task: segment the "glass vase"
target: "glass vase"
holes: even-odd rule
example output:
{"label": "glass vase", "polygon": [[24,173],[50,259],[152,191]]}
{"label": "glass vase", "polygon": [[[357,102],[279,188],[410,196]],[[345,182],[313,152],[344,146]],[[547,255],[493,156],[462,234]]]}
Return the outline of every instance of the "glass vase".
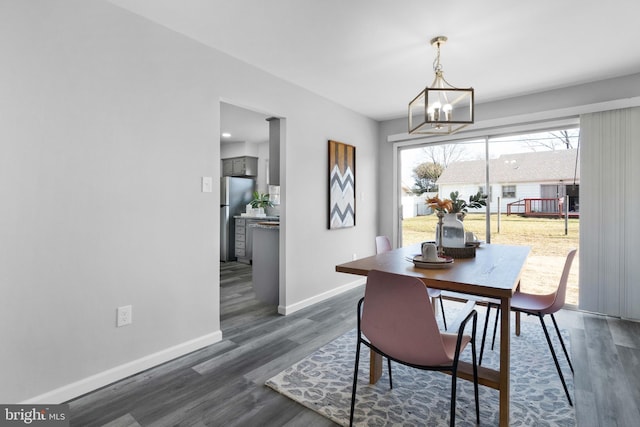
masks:
{"label": "glass vase", "polygon": [[[457,213],[445,213],[442,220],[442,247],[459,248],[465,248],[465,235],[464,224],[459,218]],[[440,224],[438,224],[436,228],[436,244],[440,247]]]}

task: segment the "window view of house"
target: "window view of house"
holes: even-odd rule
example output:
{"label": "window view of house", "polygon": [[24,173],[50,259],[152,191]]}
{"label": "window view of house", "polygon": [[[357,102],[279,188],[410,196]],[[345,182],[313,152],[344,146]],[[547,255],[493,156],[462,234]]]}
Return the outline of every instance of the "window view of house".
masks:
{"label": "window view of house", "polygon": [[502,197],[505,198],[515,198],[516,196],[516,186],[514,185],[506,185],[502,187]]}
{"label": "window view of house", "polygon": [[[578,164],[578,128],[523,135],[508,136],[450,144],[407,148],[401,152],[402,188],[402,244],[409,244],[434,239],[437,219],[425,202],[430,197],[451,198],[451,193],[456,192],[464,200],[479,192],[487,196],[487,208],[468,209],[464,219],[465,230],[474,232],[480,240],[495,243],[531,246],[531,251],[521,285],[529,291],[543,293],[557,285],[557,275],[569,250],[578,247],[580,170]],[[568,304],[578,304],[578,262],[574,263],[571,274],[567,300]],[[486,159],[487,146],[490,159]]]}

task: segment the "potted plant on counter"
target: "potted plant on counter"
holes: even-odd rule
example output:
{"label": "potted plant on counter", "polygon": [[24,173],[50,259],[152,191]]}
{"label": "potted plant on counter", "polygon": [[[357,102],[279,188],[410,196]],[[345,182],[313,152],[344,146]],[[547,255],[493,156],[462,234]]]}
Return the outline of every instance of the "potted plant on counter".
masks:
{"label": "potted plant on counter", "polygon": [[272,207],[275,205],[271,201],[268,193],[261,193],[257,191],[253,191],[253,198],[250,202],[250,204],[253,209],[257,209],[257,216],[265,216],[265,208]]}

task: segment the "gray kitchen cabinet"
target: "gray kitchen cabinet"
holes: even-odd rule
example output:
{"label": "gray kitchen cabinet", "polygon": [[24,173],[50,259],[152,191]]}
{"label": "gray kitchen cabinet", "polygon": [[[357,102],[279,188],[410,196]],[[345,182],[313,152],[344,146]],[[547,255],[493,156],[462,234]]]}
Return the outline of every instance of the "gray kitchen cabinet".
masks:
{"label": "gray kitchen cabinet", "polygon": [[241,157],[237,157],[225,159],[222,160],[222,170],[223,176],[257,176],[258,162],[258,157],[243,156]]}
{"label": "gray kitchen cabinet", "polygon": [[233,163],[232,159],[223,159],[222,162],[222,175],[225,176],[233,176]]}
{"label": "gray kitchen cabinet", "polygon": [[269,220],[277,220],[280,218],[274,217],[235,217],[235,256],[237,257],[237,261],[246,264],[251,264],[253,257],[253,230],[255,228],[250,226],[253,224]]}
{"label": "gray kitchen cabinet", "polygon": [[248,264],[250,263],[250,255],[247,259],[246,244],[246,219],[236,218],[235,221],[235,255],[240,263],[241,262]]}
{"label": "gray kitchen cabinet", "polygon": [[253,230],[250,225],[265,220],[262,218],[252,219],[246,218],[237,218],[235,228],[235,254],[239,263],[251,264],[252,260],[252,234]]}

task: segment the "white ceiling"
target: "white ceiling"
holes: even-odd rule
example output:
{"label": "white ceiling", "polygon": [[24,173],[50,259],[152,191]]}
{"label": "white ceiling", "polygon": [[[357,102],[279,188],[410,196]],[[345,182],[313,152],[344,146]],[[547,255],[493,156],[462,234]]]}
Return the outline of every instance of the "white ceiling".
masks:
{"label": "white ceiling", "polygon": [[377,0],[108,0],[113,3],[365,115],[377,120],[406,117],[407,103],[433,79],[433,62],[435,51],[428,41],[439,34],[450,38],[442,48],[441,60],[446,80],[458,87],[474,87],[477,103],[640,72],[640,26],[638,22],[640,3],[630,0],[587,1],[571,0],[487,0],[483,1]]}
{"label": "white ceiling", "polygon": [[239,142],[260,143],[269,141],[269,123],[265,120],[270,116],[230,104],[221,102],[220,113],[221,133],[230,133],[230,137],[221,137],[221,142]]}

